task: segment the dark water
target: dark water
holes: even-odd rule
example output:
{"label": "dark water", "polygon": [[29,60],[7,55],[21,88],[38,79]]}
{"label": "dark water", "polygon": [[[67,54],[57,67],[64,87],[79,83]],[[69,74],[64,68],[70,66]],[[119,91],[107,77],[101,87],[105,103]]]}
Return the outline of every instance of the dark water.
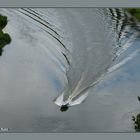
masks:
{"label": "dark water", "polygon": [[[40,9],[36,8],[9,9],[0,9],[0,13],[7,16],[9,21],[5,29],[10,35],[12,39],[11,44],[6,46],[0,60],[0,127],[3,128],[9,128],[11,132],[135,132],[132,117],[132,116],[140,112],[139,105],[137,98],[139,94],[139,84],[140,80],[139,71],[140,70],[139,63],[139,23],[133,18],[123,9],[81,8],[44,8]],[[59,108],[56,104],[62,105],[68,102],[71,106],[67,112],[60,112]],[[63,101],[59,100],[55,105],[55,100],[63,93]]]}

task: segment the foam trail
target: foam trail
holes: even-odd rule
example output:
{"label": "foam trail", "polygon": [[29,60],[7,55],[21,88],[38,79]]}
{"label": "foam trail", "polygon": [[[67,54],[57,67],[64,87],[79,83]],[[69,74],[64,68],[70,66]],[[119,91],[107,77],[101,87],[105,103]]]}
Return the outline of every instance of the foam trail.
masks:
{"label": "foam trail", "polygon": [[64,94],[60,94],[54,101],[56,105],[57,104],[59,106],[66,104],[70,105],[68,106],[73,106],[81,104],[87,97],[88,96],[88,92],[85,92],[85,93],[75,100],[74,101],[70,100],[64,101],[66,102],[63,101],[64,97]]}

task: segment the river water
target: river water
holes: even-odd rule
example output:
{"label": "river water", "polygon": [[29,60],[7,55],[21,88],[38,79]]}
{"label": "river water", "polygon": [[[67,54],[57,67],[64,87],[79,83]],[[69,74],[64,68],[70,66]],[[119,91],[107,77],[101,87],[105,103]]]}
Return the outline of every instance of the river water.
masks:
{"label": "river water", "polygon": [[[140,57],[139,53],[140,49],[139,27],[139,23],[133,18],[123,9],[95,8],[12,8],[1,8],[0,13],[8,17],[8,23],[4,31],[11,35],[12,42],[4,48],[0,61],[0,128],[9,128],[9,132],[134,132],[134,125],[132,120],[132,116],[140,112],[140,105],[136,97],[140,95],[139,90],[140,74],[139,76],[140,65],[139,61]],[[60,105],[67,104],[70,106],[67,112],[60,112]]]}

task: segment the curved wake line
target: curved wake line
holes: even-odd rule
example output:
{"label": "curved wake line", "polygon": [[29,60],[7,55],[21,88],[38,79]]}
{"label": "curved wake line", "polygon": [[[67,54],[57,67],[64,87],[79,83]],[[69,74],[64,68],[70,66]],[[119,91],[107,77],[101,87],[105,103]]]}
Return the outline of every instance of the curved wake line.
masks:
{"label": "curved wake line", "polygon": [[[139,34],[139,32],[134,32],[132,36],[131,34],[131,36],[127,42],[126,41],[125,45],[122,46],[122,49],[118,50],[118,52],[116,54],[117,57],[119,57],[132,46],[133,42],[135,41]],[[131,54],[123,60],[120,62],[109,68],[107,73],[111,73],[119,68],[125,64],[130,60],[134,58],[137,54],[137,52],[138,54],[140,50],[137,50]]]}
{"label": "curved wake line", "polygon": [[126,58],[120,62],[110,68],[109,68],[107,73],[111,73],[118,69],[132,59],[140,52],[140,50],[137,50],[131,54]]}
{"label": "curved wake line", "polygon": [[117,54],[116,52],[117,57],[118,57],[123,53],[130,47],[132,46],[132,44],[138,36],[139,34],[139,32],[134,32],[133,34],[125,44],[125,45],[122,46],[122,49],[118,50]]}

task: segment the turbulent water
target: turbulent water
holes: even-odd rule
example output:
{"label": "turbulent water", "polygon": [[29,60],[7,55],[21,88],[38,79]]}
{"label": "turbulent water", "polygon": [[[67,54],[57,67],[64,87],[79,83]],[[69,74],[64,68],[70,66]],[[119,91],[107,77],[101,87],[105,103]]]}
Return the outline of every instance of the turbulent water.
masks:
{"label": "turbulent water", "polygon": [[[0,127],[7,128],[13,132],[86,132],[127,131],[134,131],[133,127],[126,116],[127,124],[125,120],[126,125],[118,125],[122,122],[121,112],[124,115],[121,111],[120,117],[113,100],[110,95],[104,93],[108,89],[108,81],[111,89],[111,87],[115,82],[110,83],[118,70],[122,68],[139,54],[139,45],[137,42],[139,38],[139,25],[135,19],[130,16],[124,9],[95,8],[23,8],[9,8],[5,9],[0,9],[0,13],[8,17],[8,23],[4,31],[11,35],[12,40],[11,44],[6,46],[0,59],[0,112]],[[56,105],[60,106],[66,104],[70,106],[79,105],[72,108],[65,113],[61,113]],[[81,104],[86,99],[87,99],[85,103]],[[121,98],[118,98],[118,103]],[[130,98],[131,94],[127,97]],[[87,97],[88,93],[90,97]],[[87,116],[84,115],[86,112]]]}

